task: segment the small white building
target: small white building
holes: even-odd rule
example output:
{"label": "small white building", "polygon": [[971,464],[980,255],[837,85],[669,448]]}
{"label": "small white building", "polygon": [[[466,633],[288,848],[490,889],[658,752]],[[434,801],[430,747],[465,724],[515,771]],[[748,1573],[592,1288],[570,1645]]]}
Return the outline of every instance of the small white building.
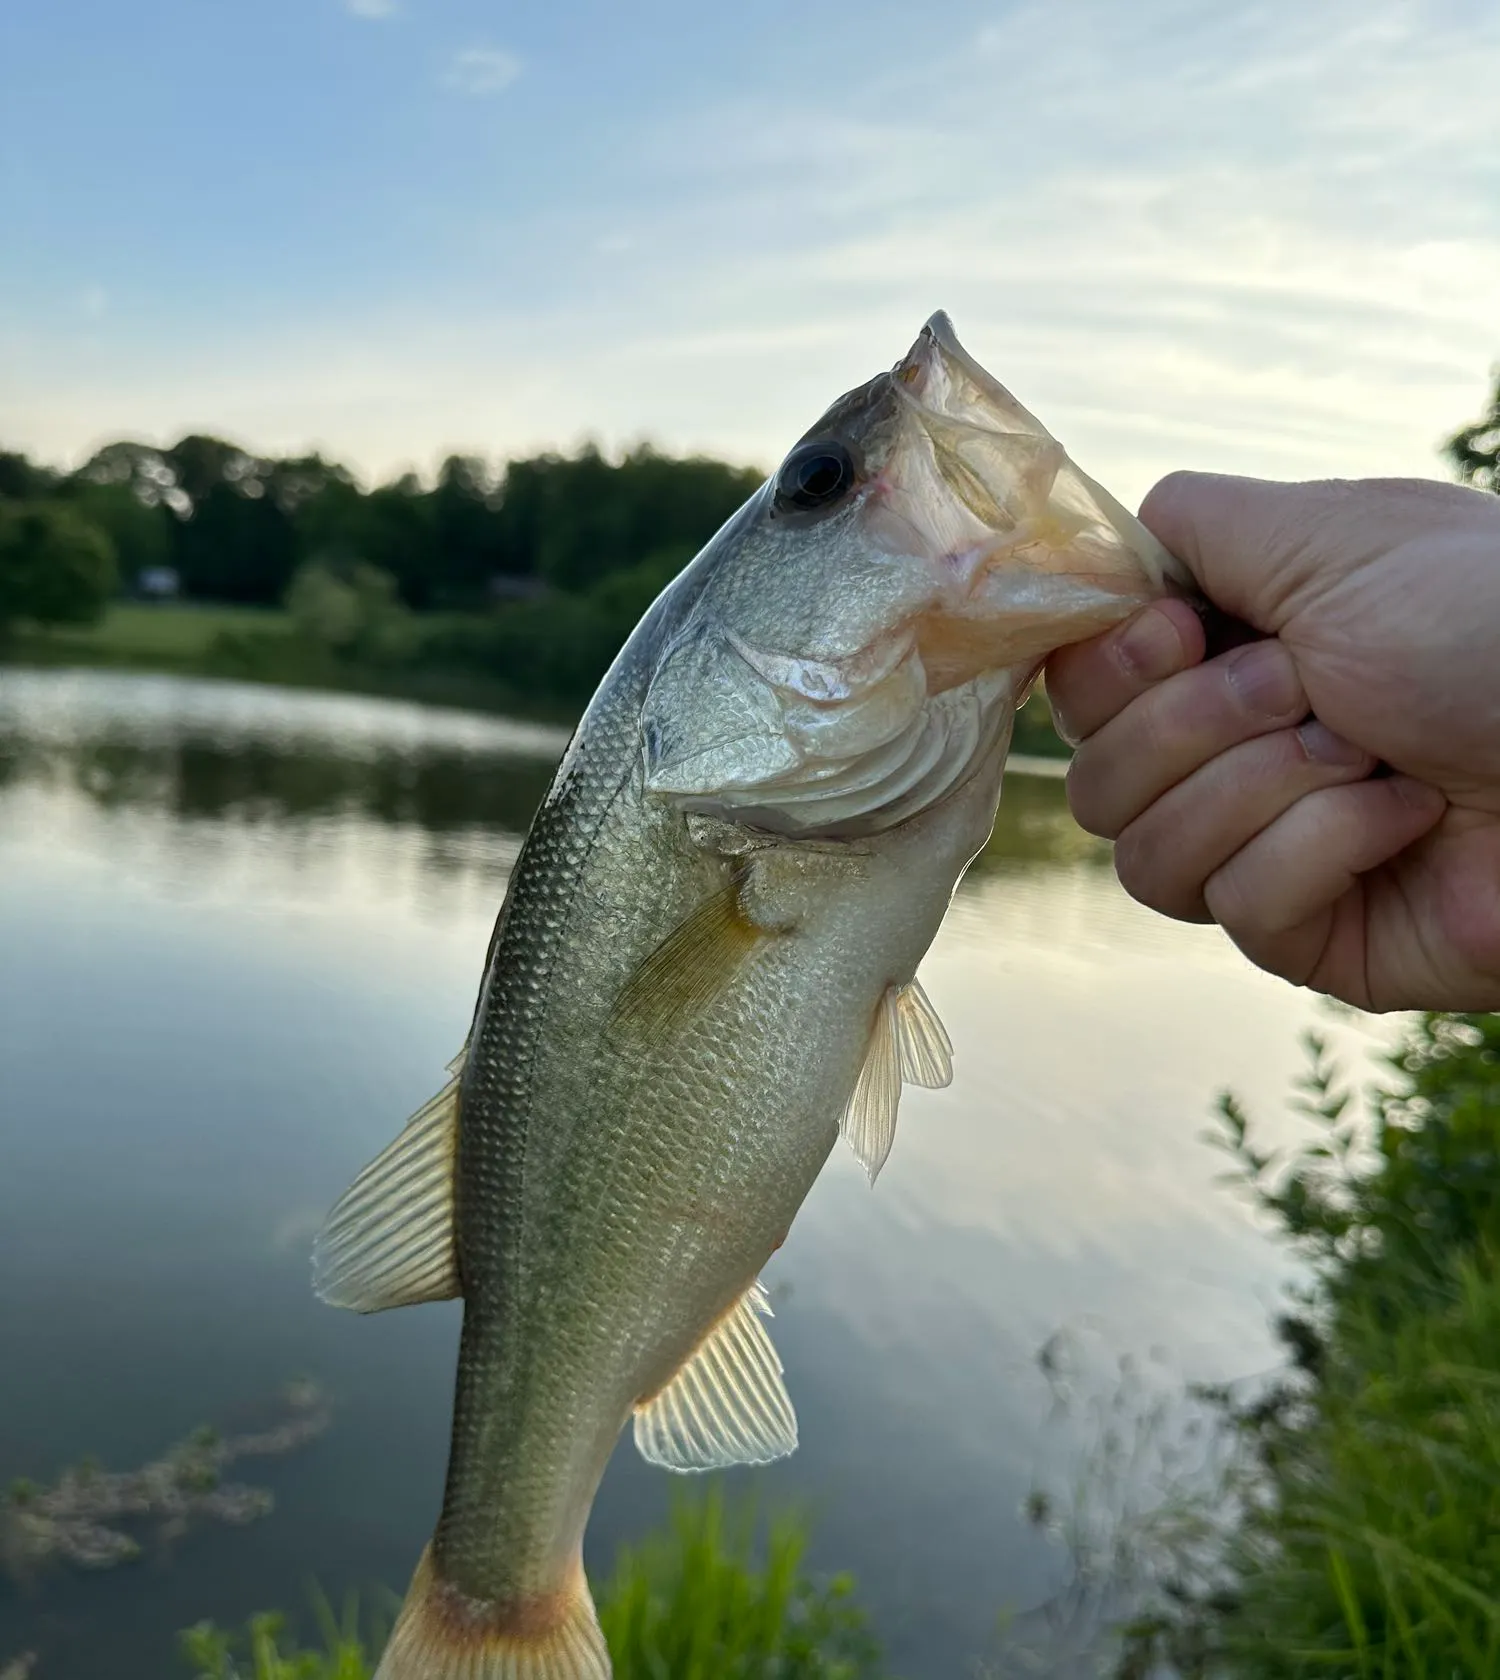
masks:
{"label": "small white building", "polygon": [[157,600],[174,599],[180,594],[180,576],[175,568],[167,566],[152,566],[141,570],[136,576],[136,591],[143,598]]}

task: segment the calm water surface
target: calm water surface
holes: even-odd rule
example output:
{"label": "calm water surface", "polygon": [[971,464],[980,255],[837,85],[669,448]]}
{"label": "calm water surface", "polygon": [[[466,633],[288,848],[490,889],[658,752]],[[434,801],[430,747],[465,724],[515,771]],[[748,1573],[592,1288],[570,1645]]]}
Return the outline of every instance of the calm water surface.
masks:
{"label": "calm water surface", "polygon": [[[562,743],[555,731],[401,704],[153,678],[0,671],[0,1477],[45,1480],[86,1454],[128,1468],[205,1420],[228,1426],[291,1375],[313,1374],[333,1397],[334,1426],[305,1451],[243,1472],[276,1492],[276,1513],[252,1527],[204,1529],[107,1575],[51,1575],[26,1592],[0,1579],[0,1657],[37,1650],[37,1680],[153,1680],[179,1672],[173,1631],[206,1616],[235,1623],[259,1608],[305,1606],[312,1581],[332,1593],[404,1583],[440,1497],[459,1311],[438,1306],[362,1319],[323,1308],[309,1295],[307,1249],[322,1212],[436,1085],[465,1032],[492,922],[524,829]],[[1217,1177],[1222,1162],[1199,1139],[1217,1091],[1231,1085],[1273,1122],[1299,1064],[1297,1034],[1318,1016],[1295,992],[1255,972],[1212,931],[1161,923],[1124,898],[1101,848],[1071,826],[1056,779],[1009,777],[996,839],[967,879],[922,975],[957,1045],[956,1081],[946,1092],[907,1091],[895,1151],[874,1193],[841,1145],[767,1274],[803,1445],[789,1462],[736,1480],[815,1513],[814,1564],[855,1571],[899,1672],[913,1680],[967,1673],[1003,1611],[1036,1604],[1058,1580],[1059,1558],[1020,1517],[1023,1495],[1077,1446],[1053,1418],[1034,1355],[1059,1327],[1078,1333],[1103,1372],[1118,1353],[1166,1360],[1164,1380],[1238,1378],[1273,1362],[1266,1326],[1286,1265]],[[663,1516],[672,1479],[639,1463],[626,1438],[605,1481],[590,1532],[591,1568]],[[1377,1042],[1357,1020],[1334,1030],[1356,1056]]]}

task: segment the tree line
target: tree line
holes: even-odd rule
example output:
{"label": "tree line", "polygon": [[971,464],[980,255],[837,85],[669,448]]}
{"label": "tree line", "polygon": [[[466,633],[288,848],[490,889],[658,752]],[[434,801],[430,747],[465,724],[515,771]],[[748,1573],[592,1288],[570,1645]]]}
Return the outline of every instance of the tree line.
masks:
{"label": "tree line", "polygon": [[[605,666],[646,603],[761,482],[757,471],[706,458],[673,459],[644,445],[613,461],[592,447],[494,465],[476,456],[450,456],[429,485],[411,474],[367,490],[346,467],[316,454],[290,458],[260,456],[224,439],[192,434],[166,449],[129,441],[108,444],[74,472],[57,473],[15,452],[0,453],[0,624],[88,623],[116,593],[170,573],[187,601],[291,607],[302,628],[343,654],[368,662],[437,658],[494,667],[557,698],[574,698]],[[416,618],[435,613],[446,619],[439,634]]]}
{"label": "tree line", "polygon": [[[187,601],[289,608],[299,633],[340,659],[361,664],[466,667],[501,676],[518,691],[567,702],[584,699],[652,597],[760,483],[760,472],[707,458],[674,459],[644,445],[613,461],[592,447],[493,464],[477,456],[452,455],[429,483],[411,473],[367,490],[346,467],[315,454],[284,458],[258,455],[231,441],[194,433],[166,449],[134,441],[111,442],[71,473],[53,470],[17,452],[0,452],[0,640],[18,625],[89,623],[120,592],[170,573]],[[1461,481],[1500,491],[1500,376],[1486,414],[1448,440],[1443,452]]]}

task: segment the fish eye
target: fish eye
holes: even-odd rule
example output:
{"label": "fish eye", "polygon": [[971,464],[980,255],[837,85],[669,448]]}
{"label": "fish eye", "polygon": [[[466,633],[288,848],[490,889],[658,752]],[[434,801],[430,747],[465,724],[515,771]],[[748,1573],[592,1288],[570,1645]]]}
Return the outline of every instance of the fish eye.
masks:
{"label": "fish eye", "polygon": [[837,440],[822,440],[800,445],[785,461],[777,481],[777,501],[787,506],[804,510],[822,507],[844,495],[854,484],[856,474],[854,461],[848,448]]}

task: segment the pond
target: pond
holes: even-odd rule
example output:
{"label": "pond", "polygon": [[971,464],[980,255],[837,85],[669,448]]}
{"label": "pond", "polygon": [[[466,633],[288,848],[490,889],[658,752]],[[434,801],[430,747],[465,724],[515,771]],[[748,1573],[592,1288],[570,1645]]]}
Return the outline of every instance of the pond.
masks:
{"label": "pond", "polygon": [[[139,1465],[203,1422],[233,1431],[291,1377],[312,1377],[328,1400],[331,1426],[308,1445],[243,1470],[277,1502],[263,1521],[200,1526],[109,1572],[52,1571],[24,1584],[0,1578],[0,1658],[37,1651],[36,1679],[158,1680],[177,1671],[174,1631],[207,1616],[232,1623],[264,1607],[305,1608],[310,1590],[403,1588],[440,1498],[459,1310],[451,1305],[359,1318],[320,1306],[309,1292],[308,1246],[325,1208],[436,1085],[465,1033],[495,910],[562,737],[541,727],[391,702],[163,678],[0,671],[0,1487],[21,1475],[43,1484],[88,1454],[110,1469]],[[1036,1352],[1059,1329],[1071,1333],[1106,1383],[1117,1355],[1141,1358],[1167,1387],[1263,1372],[1276,1358],[1266,1326],[1287,1271],[1202,1140],[1216,1094],[1228,1085],[1273,1123],[1301,1064],[1298,1033],[1326,1018],[1302,995],[1256,972],[1212,930],[1165,923],[1132,904],[1114,882],[1107,850],[1071,825],[1056,776],[1010,775],[995,839],[966,879],[922,975],[957,1047],[953,1086],[906,1093],[895,1150],[874,1192],[841,1145],[766,1275],[803,1444],[790,1461],[733,1479],[769,1505],[798,1501],[814,1518],[813,1564],[855,1573],[898,1673],[914,1680],[965,1673],[1006,1611],[1027,1610],[1057,1585],[1062,1560],[1021,1510],[1029,1488],[1066,1467],[1080,1440],[1054,1417]],[[663,1517],[674,1479],[639,1462],[626,1437],[609,1470],[589,1535],[591,1570]],[[1330,1028],[1357,1058],[1381,1042],[1374,1024],[1353,1019]]]}

